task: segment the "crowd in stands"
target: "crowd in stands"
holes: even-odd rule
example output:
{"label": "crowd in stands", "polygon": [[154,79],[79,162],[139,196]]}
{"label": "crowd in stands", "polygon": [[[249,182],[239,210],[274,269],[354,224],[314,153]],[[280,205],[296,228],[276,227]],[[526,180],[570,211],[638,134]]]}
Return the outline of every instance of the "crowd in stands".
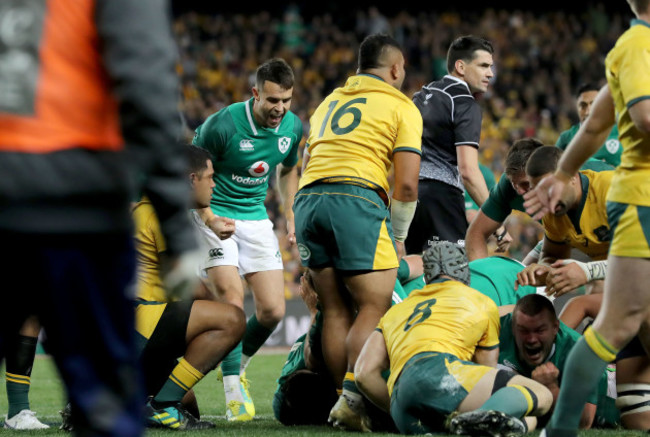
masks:
{"label": "crowd in stands", "polygon": [[[305,132],[309,131],[309,117],[323,98],[356,70],[358,45],[365,35],[376,32],[389,32],[403,45],[407,58],[407,76],[402,91],[410,97],[423,85],[446,74],[446,50],[453,39],[460,35],[475,34],[491,40],[495,47],[495,76],[489,90],[482,98],[483,118],[480,160],[493,170],[497,179],[502,175],[504,154],[514,140],[532,135],[549,145],[555,144],[559,134],[577,121],[575,110],[575,91],[580,84],[588,81],[603,83],[603,58],[627,25],[627,18],[619,14],[608,14],[601,4],[579,13],[549,12],[538,14],[530,12],[487,9],[473,13],[463,13],[438,11],[404,12],[388,17],[375,7],[356,12],[354,19],[341,21],[329,14],[307,17],[293,4],[277,15],[267,12],[226,15],[183,14],[175,19],[174,30],[181,55],[178,70],[182,78],[183,112],[185,118],[187,140],[191,139],[194,129],[211,114],[232,103],[250,98],[255,70],[260,63],[272,57],[282,57],[294,68],[296,81],[291,109],[303,120]],[[301,269],[296,249],[291,250],[286,238],[281,202],[273,190],[269,190],[266,203],[283,251],[287,298],[296,295]],[[510,218],[506,226],[514,239],[508,255],[521,260],[541,238],[541,227],[522,213]]]}

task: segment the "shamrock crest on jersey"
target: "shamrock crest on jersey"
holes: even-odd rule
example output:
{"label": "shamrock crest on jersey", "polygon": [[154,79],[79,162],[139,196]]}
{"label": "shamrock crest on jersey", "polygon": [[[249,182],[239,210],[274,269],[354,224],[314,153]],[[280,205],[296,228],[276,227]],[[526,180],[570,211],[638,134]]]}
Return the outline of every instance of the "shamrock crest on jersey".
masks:
{"label": "shamrock crest on jersey", "polygon": [[280,152],[280,153],[284,154],[289,148],[291,144],[291,139],[288,137],[282,137],[278,139],[278,148]]}
{"label": "shamrock crest on jersey", "polygon": [[296,166],[298,159],[298,149],[303,133],[303,127],[299,118],[289,110],[276,128],[269,128],[258,124],[253,115],[254,99],[243,102],[235,103],[210,116],[202,125],[197,128],[193,144],[206,149],[212,153],[215,172],[215,186],[211,203],[211,208],[215,214],[242,220],[261,220],[267,218],[266,208],[264,202],[271,173],[280,163],[286,168]]}

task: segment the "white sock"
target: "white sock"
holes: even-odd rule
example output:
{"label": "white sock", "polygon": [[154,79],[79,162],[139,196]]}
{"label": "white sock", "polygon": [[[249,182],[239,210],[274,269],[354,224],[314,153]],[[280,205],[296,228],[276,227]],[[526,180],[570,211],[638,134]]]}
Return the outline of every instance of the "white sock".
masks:
{"label": "white sock", "polygon": [[342,396],[347,400],[348,405],[351,409],[356,412],[360,412],[364,410],[364,406],[362,397],[359,393],[355,393],[345,389],[343,389]]}
{"label": "white sock", "polygon": [[230,375],[226,376],[224,375],[223,379],[225,396],[226,398],[226,403],[234,400],[236,401],[243,402],[243,398],[241,393],[240,384],[240,379],[239,375]]}
{"label": "white sock", "polygon": [[250,356],[248,356],[242,353],[241,358],[240,370],[240,374],[243,374],[245,371],[252,357]]}

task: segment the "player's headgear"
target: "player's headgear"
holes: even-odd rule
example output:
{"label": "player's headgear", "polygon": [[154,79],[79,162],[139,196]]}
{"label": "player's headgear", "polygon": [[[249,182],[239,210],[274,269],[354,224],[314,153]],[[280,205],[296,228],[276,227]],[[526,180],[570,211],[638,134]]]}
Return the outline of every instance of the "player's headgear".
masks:
{"label": "player's headgear", "polygon": [[434,241],[428,249],[424,252],[423,257],[424,278],[427,284],[434,280],[441,275],[446,275],[467,285],[470,283],[470,273],[465,249],[459,245],[446,241]]}

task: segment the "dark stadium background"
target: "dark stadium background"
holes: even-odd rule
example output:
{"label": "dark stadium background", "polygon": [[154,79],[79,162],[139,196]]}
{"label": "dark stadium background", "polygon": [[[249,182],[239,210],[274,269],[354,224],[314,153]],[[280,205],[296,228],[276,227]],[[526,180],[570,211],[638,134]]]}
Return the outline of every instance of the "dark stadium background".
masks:
{"label": "dark stadium background", "polygon": [[519,2],[512,0],[503,0],[451,2],[424,0],[417,1],[411,0],[384,2],[361,0],[350,2],[328,2],[318,1],[296,2],[280,1],[272,2],[248,1],[244,2],[232,1],[180,0],[172,0],[172,6],[174,14],[178,14],[188,11],[198,11],[208,13],[221,13],[225,14],[267,11],[273,14],[281,14],[289,5],[296,4],[305,16],[312,16],[327,12],[335,14],[344,22],[348,16],[353,19],[351,12],[371,6],[377,6],[383,14],[392,15],[404,10],[414,13],[422,11],[453,10],[470,13],[476,11],[481,11],[487,8],[500,9],[537,11],[541,12],[555,10],[570,12],[578,12],[596,4],[603,4],[609,12],[620,12],[629,14],[633,18],[626,0],[589,1],[573,0],[566,1],[552,0]]}

